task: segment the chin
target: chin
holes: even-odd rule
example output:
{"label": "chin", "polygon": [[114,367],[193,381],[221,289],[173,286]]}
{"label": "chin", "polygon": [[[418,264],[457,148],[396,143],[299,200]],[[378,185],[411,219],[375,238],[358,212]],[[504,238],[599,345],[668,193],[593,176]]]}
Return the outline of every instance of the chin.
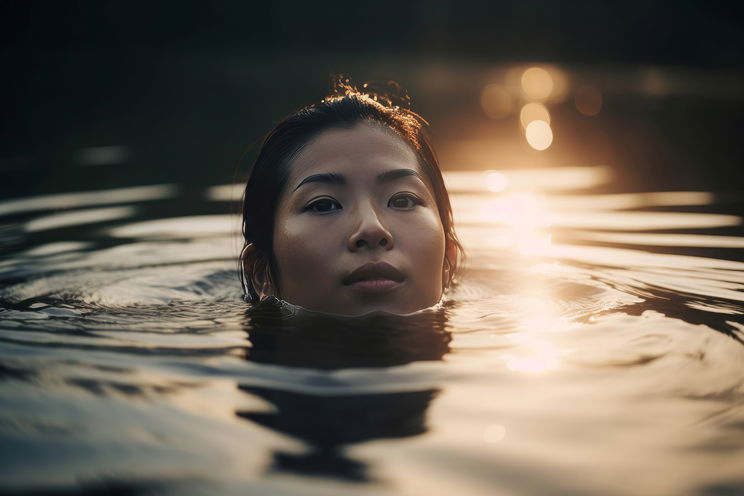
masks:
{"label": "chin", "polygon": [[414,293],[415,298],[411,298],[411,295],[397,294],[372,295],[346,294],[331,296],[322,301],[303,301],[299,299],[285,298],[288,302],[310,311],[343,316],[357,317],[377,313],[404,315],[411,314],[432,307],[441,301],[442,293],[431,293],[426,299],[420,291],[418,295]]}
{"label": "chin", "polygon": [[431,307],[437,304],[441,301],[441,296],[424,301],[420,300],[417,302],[411,302],[404,304],[400,301],[382,302],[374,304],[358,305],[351,308],[339,309],[339,313],[354,316],[360,316],[377,313],[383,313],[399,315],[403,315],[412,314]]}

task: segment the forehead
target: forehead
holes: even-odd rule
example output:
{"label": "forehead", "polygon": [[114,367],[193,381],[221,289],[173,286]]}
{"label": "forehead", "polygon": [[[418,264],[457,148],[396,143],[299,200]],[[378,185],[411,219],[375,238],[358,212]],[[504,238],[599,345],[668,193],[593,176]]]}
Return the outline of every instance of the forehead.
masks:
{"label": "forehead", "polygon": [[294,183],[310,174],[319,173],[340,173],[352,179],[357,178],[376,177],[379,173],[394,169],[407,168],[421,172],[416,155],[412,148],[406,141],[391,130],[375,123],[360,123],[348,128],[333,128],[322,132],[303,147],[291,163],[290,183]]}

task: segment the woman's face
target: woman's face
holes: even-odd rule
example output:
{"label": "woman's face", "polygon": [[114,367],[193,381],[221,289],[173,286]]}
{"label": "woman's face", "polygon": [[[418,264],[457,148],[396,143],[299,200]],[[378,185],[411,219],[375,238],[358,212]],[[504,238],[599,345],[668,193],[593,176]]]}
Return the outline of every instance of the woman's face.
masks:
{"label": "woman's face", "polygon": [[415,153],[403,139],[380,125],[361,123],[349,128],[327,130],[309,142],[294,159],[288,183],[279,200],[273,241],[282,299],[312,310],[347,315],[359,315],[375,311],[409,313],[436,304],[442,296],[445,237],[434,196],[419,166]]}

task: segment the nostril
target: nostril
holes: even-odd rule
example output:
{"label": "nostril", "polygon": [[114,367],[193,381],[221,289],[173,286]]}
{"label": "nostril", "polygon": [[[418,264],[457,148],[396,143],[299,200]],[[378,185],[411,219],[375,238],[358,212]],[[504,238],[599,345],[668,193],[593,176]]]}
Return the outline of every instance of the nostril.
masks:
{"label": "nostril", "polygon": [[355,245],[357,248],[361,248],[363,245],[364,247],[365,241],[361,239],[356,241]]}
{"label": "nostril", "polygon": [[380,244],[382,246],[386,246],[388,241],[386,238],[382,238],[384,239],[381,239]]}

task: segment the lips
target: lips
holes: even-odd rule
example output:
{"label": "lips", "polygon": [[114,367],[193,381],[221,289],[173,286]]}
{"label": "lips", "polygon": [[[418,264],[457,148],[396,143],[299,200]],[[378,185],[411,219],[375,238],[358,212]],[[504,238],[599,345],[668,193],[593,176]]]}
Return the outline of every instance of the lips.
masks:
{"label": "lips", "polygon": [[364,281],[387,280],[391,280],[397,283],[402,282],[405,278],[403,274],[390,264],[383,262],[370,262],[356,269],[344,278],[342,281],[345,285],[352,285]]}

